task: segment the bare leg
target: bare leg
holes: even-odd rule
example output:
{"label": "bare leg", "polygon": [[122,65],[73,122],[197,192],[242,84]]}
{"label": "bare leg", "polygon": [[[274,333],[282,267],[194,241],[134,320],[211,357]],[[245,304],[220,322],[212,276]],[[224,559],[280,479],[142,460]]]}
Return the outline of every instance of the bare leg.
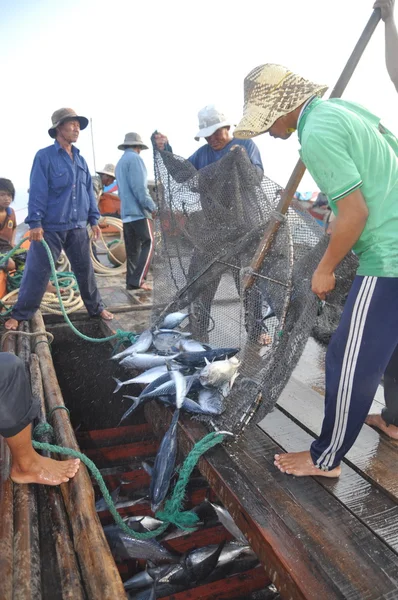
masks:
{"label": "bare leg", "polygon": [[49,485],[57,485],[67,482],[71,478],[75,476],[79,468],[80,460],[78,459],[59,461],[44,457],[39,454],[33,449],[31,439],[31,424],[14,436],[5,439],[10,449],[12,457],[12,466],[10,476],[15,483],[35,483]]}
{"label": "bare leg", "polygon": [[302,476],[322,476],[332,478],[340,476],[341,471],[341,467],[338,466],[331,470],[327,471],[322,470],[316,467],[313,462],[310,451],[304,451],[302,452],[282,454],[276,454],[274,464],[281,472],[289,475]]}

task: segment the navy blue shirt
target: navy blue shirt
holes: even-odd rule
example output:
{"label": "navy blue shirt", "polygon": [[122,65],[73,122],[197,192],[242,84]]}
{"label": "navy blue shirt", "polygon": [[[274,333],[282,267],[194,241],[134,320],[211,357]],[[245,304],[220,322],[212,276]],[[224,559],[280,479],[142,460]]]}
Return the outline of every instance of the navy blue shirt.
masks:
{"label": "navy blue shirt", "polygon": [[259,150],[255,144],[251,139],[242,139],[234,138],[221,150],[217,151],[212,149],[208,143],[200,147],[193,155],[188,158],[188,161],[198,170],[199,170],[221,159],[224,155],[228,153],[234,145],[244,146],[250,160],[254,166],[260,168],[263,173],[264,170]]}
{"label": "navy blue shirt", "polygon": [[31,228],[41,227],[45,230],[58,231],[64,231],[77,228],[84,228],[87,224],[96,225],[100,216],[94,194],[91,176],[86,162],[76,147],[72,146],[73,160],[56,140],[53,145],[38,151],[35,157],[31,171],[28,210],[28,215],[25,221]]}

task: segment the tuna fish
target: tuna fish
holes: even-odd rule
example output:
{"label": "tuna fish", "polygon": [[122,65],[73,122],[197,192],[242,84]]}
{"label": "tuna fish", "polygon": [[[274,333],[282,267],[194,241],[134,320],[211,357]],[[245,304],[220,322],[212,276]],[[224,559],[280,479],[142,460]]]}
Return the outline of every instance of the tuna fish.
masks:
{"label": "tuna fish", "polygon": [[103,528],[112,553],[117,560],[127,560],[131,558],[136,558],[146,560],[150,560],[155,563],[162,562],[175,562],[179,558],[172,554],[163,546],[154,540],[141,540],[135,539],[122,531],[120,528],[114,525],[108,525]]}
{"label": "tuna fish", "polygon": [[178,372],[172,372],[171,375],[175,384],[176,392],[176,409],[173,415],[170,427],[164,436],[158,451],[152,473],[150,488],[150,494],[152,506],[152,512],[156,512],[164,500],[170,485],[170,481],[174,470],[177,450],[177,427],[180,410],[186,394],[186,379]]}
{"label": "tuna fish", "polygon": [[152,333],[150,330],[146,330],[140,334],[138,338],[130,347],[123,351],[111,357],[111,360],[119,360],[123,358],[132,354],[139,353],[145,353],[151,347],[152,343]]}
{"label": "tuna fish", "polygon": [[120,363],[124,368],[130,369],[135,369],[144,371],[152,368],[157,366],[166,365],[167,361],[174,359],[178,352],[174,355],[164,356],[160,356],[153,354],[142,353],[130,355],[124,358]]}
{"label": "tuna fish", "polygon": [[189,316],[188,313],[176,312],[170,314],[165,317],[160,328],[163,329],[173,329],[178,326]]}
{"label": "tuna fish", "polygon": [[233,357],[239,352],[240,348],[218,348],[216,349],[206,350],[198,352],[183,352],[174,357],[175,361],[181,364],[192,367],[204,367],[209,362],[222,360]]}
{"label": "tuna fish", "polygon": [[185,339],[181,339],[179,343],[179,348],[180,348],[182,352],[186,352],[190,353],[195,352],[201,352],[205,351],[205,347],[200,343],[194,340]]}
{"label": "tuna fish", "polygon": [[199,391],[198,401],[199,405],[203,412],[207,414],[220,415],[225,409],[222,395],[218,389],[210,388],[205,388]]}
{"label": "tuna fish", "polygon": [[170,372],[171,380],[165,382],[152,389],[149,391],[145,390],[140,394],[140,398],[147,398],[163,396],[167,396],[176,394],[176,383],[173,377],[177,372],[184,381],[185,379],[185,386],[189,389],[196,390],[201,388],[201,384],[198,375],[193,375],[185,377],[177,371]]}

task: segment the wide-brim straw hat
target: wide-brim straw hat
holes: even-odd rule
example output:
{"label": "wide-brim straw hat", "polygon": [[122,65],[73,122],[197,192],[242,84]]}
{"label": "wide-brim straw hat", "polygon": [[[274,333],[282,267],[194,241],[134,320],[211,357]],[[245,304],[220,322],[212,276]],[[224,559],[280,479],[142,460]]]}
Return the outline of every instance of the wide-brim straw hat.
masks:
{"label": "wide-brim straw hat", "polygon": [[293,111],[313,95],[322,96],[329,86],[317,84],[291,72],[285,67],[275,64],[266,64],[255,68],[247,76],[244,81],[244,115],[234,132],[234,138],[249,138],[257,136],[267,131],[275,122],[279,118]]}
{"label": "wide-brim straw hat", "polygon": [[115,165],[108,163],[110,164],[106,164],[102,170],[99,170],[95,172],[100,175],[102,174],[107,175],[111,177],[116,178],[115,171]]}
{"label": "wide-brim straw hat", "polygon": [[130,132],[125,135],[125,138],[123,143],[118,146],[119,151],[120,150],[124,150],[129,147],[135,146],[139,146],[143,149],[148,149],[148,146],[145,145],[142,140],[140,135],[139,134],[134,132]]}
{"label": "wide-brim straw hat", "polygon": [[51,138],[56,139],[56,128],[63,123],[68,120],[78,120],[80,124],[80,129],[83,130],[87,127],[89,121],[86,117],[80,116],[71,108],[62,108],[55,111],[51,117],[52,125],[48,131]]}

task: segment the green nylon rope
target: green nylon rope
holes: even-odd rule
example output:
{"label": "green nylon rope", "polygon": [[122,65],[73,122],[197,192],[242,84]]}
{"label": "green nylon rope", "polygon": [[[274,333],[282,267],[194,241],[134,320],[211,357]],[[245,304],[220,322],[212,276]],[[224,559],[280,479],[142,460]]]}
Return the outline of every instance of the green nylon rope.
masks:
{"label": "green nylon rope", "polygon": [[[50,263],[52,276],[53,278],[62,314],[66,322],[75,334],[79,336],[83,340],[96,343],[108,342],[117,339],[128,342],[133,343],[137,338],[136,334],[118,329],[115,334],[104,338],[92,338],[79,331],[71,322],[66,312],[64,307],[57,276],[55,265],[52,254],[48,245],[44,239],[41,242],[45,249]],[[4,256],[0,260],[0,266],[8,261],[8,260],[19,248],[25,240],[23,239]]]}
{"label": "green nylon rope", "polygon": [[[135,539],[144,540],[155,538],[164,533],[171,523],[181,529],[189,531],[199,520],[198,516],[191,511],[182,512],[182,505],[189,478],[200,457],[208,450],[224,440],[225,434],[217,432],[211,432],[195,444],[185,460],[179,474],[179,478],[171,497],[166,503],[163,511],[158,511],[155,516],[164,522],[155,530],[141,533],[133,530],[122,519],[117,510],[100,472],[94,463],[84,454],[75,450],[51,444],[34,441],[32,443],[35,449],[79,458],[88,468],[97,482],[104,499],[117,525],[126,533]],[[52,426],[47,423],[42,423],[35,428],[34,435],[52,434]]]}

